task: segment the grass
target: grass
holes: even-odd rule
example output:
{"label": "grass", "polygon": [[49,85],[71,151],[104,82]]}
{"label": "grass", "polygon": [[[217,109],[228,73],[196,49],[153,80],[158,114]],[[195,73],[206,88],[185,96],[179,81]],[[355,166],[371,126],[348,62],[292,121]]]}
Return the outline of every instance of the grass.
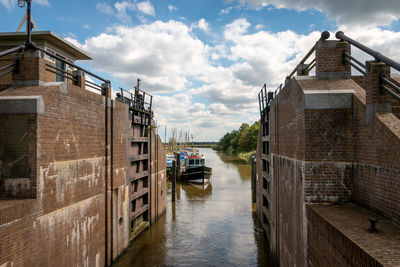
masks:
{"label": "grass", "polygon": [[251,163],[251,158],[256,155],[256,151],[252,151],[250,152],[242,152],[238,154],[238,158],[248,163]]}

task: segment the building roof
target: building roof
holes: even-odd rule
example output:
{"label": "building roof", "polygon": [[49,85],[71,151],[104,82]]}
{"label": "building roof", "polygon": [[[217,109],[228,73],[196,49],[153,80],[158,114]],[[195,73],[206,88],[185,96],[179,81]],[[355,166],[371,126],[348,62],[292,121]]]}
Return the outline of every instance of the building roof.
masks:
{"label": "building roof", "polygon": [[[92,59],[87,53],[82,50],[66,40],[54,33],[50,31],[34,31],[31,36],[33,42],[37,43],[40,47],[44,42],[52,45],[74,57],[74,60],[88,60]],[[0,45],[18,45],[26,41],[26,32],[0,32]]]}

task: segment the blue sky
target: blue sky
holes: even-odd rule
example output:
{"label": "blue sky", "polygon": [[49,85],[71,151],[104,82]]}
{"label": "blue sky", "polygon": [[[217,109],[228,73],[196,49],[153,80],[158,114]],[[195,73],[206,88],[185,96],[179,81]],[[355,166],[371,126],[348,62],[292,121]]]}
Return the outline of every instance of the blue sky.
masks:
{"label": "blue sky", "polygon": [[[164,125],[193,133],[198,141],[216,141],[226,132],[239,127],[244,122],[251,124],[258,119],[257,93],[265,82],[270,89],[278,86],[318,39],[321,31],[328,30],[332,33],[341,29],[348,35],[395,59],[400,60],[396,50],[400,43],[400,23],[397,19],[400,14],[400,0],[354,0],[350,2],[346,0],[206,0],[149,0],[89,1],[33,0],[32,13],[39,30],[50,30],[88,52],[95,59],[90,62],[77,62],[93,71],[110,79],[114,90],[121,86],[127,89],[132,88],[138,77],[143,81],[143,89],[154,95],[154,108],[160,135],[164,137]],[[5,32],[15,31],[25,11],[17,6],[17,0],[0,0],[0,31]],[[357,51],[353,51],[363,60],[367,58]]]}

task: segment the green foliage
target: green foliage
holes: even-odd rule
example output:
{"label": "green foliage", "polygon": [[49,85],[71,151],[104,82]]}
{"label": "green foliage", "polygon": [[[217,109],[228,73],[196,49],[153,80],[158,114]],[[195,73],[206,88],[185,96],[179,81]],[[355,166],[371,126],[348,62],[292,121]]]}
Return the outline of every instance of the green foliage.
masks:
{"label": "green foliage", "polygon": [[240,126],[238,130],[234,130],[229,133],[226,133],[219,141],[215,147],[215,149],[224,151],[230,153],[236,154],[242,152],[248,152],[256,150],[260,125],[259,121],[257,121],[250,126],[246,123],[244,123]]}

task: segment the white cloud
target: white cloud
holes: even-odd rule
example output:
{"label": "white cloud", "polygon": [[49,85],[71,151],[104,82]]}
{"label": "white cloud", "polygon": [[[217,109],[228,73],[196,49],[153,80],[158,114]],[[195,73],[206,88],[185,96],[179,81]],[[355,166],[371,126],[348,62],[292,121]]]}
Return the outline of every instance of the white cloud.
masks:
{"label": "white cloud", "polygon": [[[106,33],[89,38],[82,44],[71,38],[66,39],[72,43],[91,53],[94,59],[90,69],[109,73],[122,85],[132,87],[139,77],[142,81],[142,88],[154,96],[154,108],[158,125],[168,125],[184,130],[189,129],[197,134],[198,140],[217,140],[226,132],[238,127],[243,122],[252,123],[258,119],[257,93],[266,81],[268,88],[276,88],[294,68],[320,37],[320,32],[315,31],[307,35],[299,34],[289,30],[275,33],[266,31],[248,32],[252,25],[245,19],[238,19],[225,26],[223,33],[223,40],[219,40],[212,46],[207,45],[197,38],[191,30],[192,26],[172,20],[166,22],[158,21],[149,24],[132,27],[116,26]],[[347,35],[382,53],[399,61],[400,57],[396,50],[400,43],[400,33],[374,27],[352,28],[341,27]],[[354,49],[353,54],[362,61],[371,58]]]}
{"label": "white cloud", "polygon": [[400,15],[400,1],[396,0],[387,0],[383,1],[369,0],[354,0],[350,1],[346,0],[277,0],[238,0],[239,4],[247,3],[249,7],[256,9],[262,8],[264,6],[272,5],[278,8],[295,9],[299,10],[316,9],[325,13],[329,19],[333,19],[337,21],[339,26],[342,25],[371,25],[375,26],[380,25],[386,25],[397,19]]}
{"label": "white cloud", "polygon": [[151,24],[132,27],[126,27],[120,26],[113,28],[113,32],[106,34],[106,33],[87,39],[83,45],[84,49],[91,52],[95,59],[94,63],[95,67],[111,73],[117,78],[128,84],[133,84],[137,77],[142,79],[146,87],[153,91],[177,91],[182,90],[191,85],[189,79],[200,78],[204,73],[208,65],[208,47],[199,40],[191,35],[190,28],[181,22],[173,21],[165,22],[157,21]]}
{"label": "white cloud", "polygon": [[132,3],[127,1],[122,1],[124,2],[116,2],[114,5],[115,11],[116,9],[116,14],[115,14],[120,21],[126,23],[130,22],[131,18],[130,17],[127,13],[128,10],[135,10],[136,8],[135,4]]}
{"label": "white cloud", "polygon": [[192,25],[192,29],[197,28],[207,33],[209,32],[209,23],[203,18],[201,18],[197,23],[193,24]]}
{"label": "white cloud", "polygon": [[168,9],[172,12],[173,11],[177,11],[178,9],[178,8],[172,5],[168,5]]}
{"label": "white cloud", "polygon": [[101,12],[105,14],[114,15],[114,11],[112,7],[112,6],[109,5],[105,3],[97,3],[96,5],[96,9]]}
{"label": "white cloud", "polygon": [[10,0],[0,0],[0,2],[9,12],[16,1]]}
{"label": "white cloud", "polygon": [[144,1],[137,4],[137,7],[139,11],[143,12],[143,13],[148,15],[155,16],[155,10],[152,4],[148,1]]}
{"label": "white cloud", "polygon": [[232,6],[228,7],[226,9],[222,9],[220,12],[220,14],[229,14],[230,12],[233,8]]}
{"label": "white cloud", "polygon": [[50,6],[50,5],[48,1],[49,0],[36,0],[32,2],[35,3],[46,6]]}
{"label": "white cloud", "polygon": [[[127,23],[131,22],[131,18],[128,12],[131,11],[138,11],[144,14],[148,15],[155,16],[155,12],[154,8],[150,2],[148,1],[141,2],[136,4],[136,1],[129,0],[127,1],[117,2],[112,6],[106,3],[102,2],[96,5],[97,10],[105,14],[112,15],[114,16],[123,23]],[[142,15],[138,15],[138,17],[142,22],[146,21]]]}

